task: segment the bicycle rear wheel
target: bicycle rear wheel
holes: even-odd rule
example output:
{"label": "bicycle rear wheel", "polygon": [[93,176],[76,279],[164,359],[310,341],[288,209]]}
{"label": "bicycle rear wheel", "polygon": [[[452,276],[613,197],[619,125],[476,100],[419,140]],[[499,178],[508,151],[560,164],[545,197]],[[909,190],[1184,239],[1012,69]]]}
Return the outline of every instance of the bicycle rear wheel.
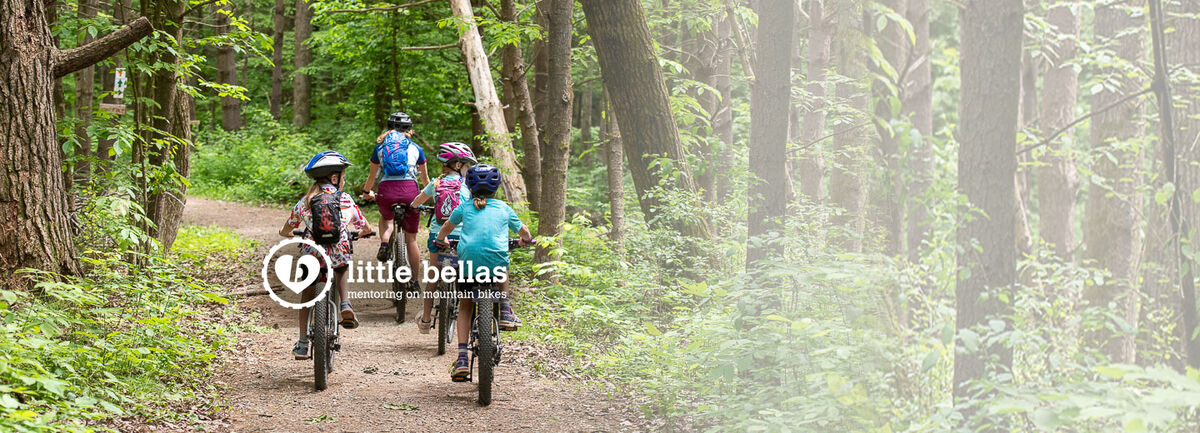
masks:
{"label": "bicycle rear wheel", "polygon": [[[436,322],[438,337],[437,355],[444,355],[449,340],[452,336],[450,332],[452,328],[449,315],[451,299],[449,298],[450,290],[442,290],[438,293],[443,296],[438,301],[437,322]],[[446,289],[449,285],[439,285],[439,288]]]}
{"label": "bicycle rear wheel", "polygon": [[[393,231],[390,241],[393,265],[397,269],[401,267],[409,266],[407,256],[406,244],[402,241],[404,234],[402,226],[398,219],[393,222]],[[408,284],[393,278],[392,290],[396,298],[393,302],[396,308],[397,313],[396,322],[402,325],[405,321],[405,315],[408,298],[407,288]]]}
{"label": "bicycle rear wheel", "polygon": [[479,378],[478,383],[478,404],[482,406],[490,405],[492,401],[492,388],[494,376],[495,359],[497,351],[496,338],[498,331],[497,325],[493,315],[493,300],[486,296],[480,296],[475,299],[476,311],[476,326],[478,336],[477,361]]}

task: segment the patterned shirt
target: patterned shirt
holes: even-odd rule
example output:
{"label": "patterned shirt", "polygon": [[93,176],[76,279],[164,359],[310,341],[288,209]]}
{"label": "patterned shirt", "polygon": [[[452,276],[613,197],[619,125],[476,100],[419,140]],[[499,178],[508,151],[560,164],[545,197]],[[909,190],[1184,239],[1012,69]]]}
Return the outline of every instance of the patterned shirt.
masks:
{"label": "patterned shirt", "polygon": [[[361,231],[367,224],[365,217],[349,193],[341,192],[340,206],[343,228],[341,232],[342,238],[338,243],[333,246],[332,251],[326,251],[332,261],[334,269],[350,262],[351,258],[351,246],[348,233],[355,231]],[[312,219],[311,209],[307,209],[302,197],[293,208],[286,223],[294,229],[304,228],[306,232],[305,239],[312,239],[311,235]],[[307,245],[301,245],[301,254],[312,255],[320,258],[319,252]],[[331,185],[323,185],[322,192],[331,194],[339,191]]]}

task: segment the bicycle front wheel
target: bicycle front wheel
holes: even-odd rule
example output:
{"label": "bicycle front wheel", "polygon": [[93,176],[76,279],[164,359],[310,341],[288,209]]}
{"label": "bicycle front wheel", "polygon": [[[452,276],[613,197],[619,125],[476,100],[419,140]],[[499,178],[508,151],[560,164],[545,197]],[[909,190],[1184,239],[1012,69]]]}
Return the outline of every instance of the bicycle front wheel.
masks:
{"label": "bicycle front wheel", "polygon": [[330,343],[332,331],[329,327],[331,313],[327,301],[323,300],[314,305],[312,309],[312,354],[314,373],[314,389],[320,391],[327,389],[327,378],[332,366],[332,348]]}
{"label": "bicycle front wheel", "polygon": [[495,359],[497,351],[496,338],[498,331],[497,325],[493,315],[493,300],[486,296],[480,296],[475,300],[476,310],[476,326],[478,337],[477,358],[478,374],[479,378],[478,383],[478,404],[482,406],[490,405],[492,398],[492,388],[494,376]]}

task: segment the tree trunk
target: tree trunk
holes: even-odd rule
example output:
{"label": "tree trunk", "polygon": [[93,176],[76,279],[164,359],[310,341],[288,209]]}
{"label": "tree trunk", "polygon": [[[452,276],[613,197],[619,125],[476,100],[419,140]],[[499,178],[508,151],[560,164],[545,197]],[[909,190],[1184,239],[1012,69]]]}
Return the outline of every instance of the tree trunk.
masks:
{"label": "tree trunk", "polygon": [[[90,178],[92,153],[91,138],[88,134],[87,129],[91,122],[94,109],[95,67],[91,66],[79,70],[75,75],[76,83],[76,114],[77,120],[75,132],[77,142],[76,153],[77,161],[74,173],[77,182],[85,182]],[[90,20],[96,18],[98,7],[98,0],[81,0],[79,6],[79,19],[84,20]],[[82,39],[81,45],[86,45],[94,40],[90,33],[85,30]]]}
{"label": "tree trunk", "polygon": [[848,101],[849,114],[847,123],[835,126],[838,135],[833,138],[837,150],[835,159],[836,163],[830,178],[830,200],[839,208],[844,209],[844,213],[834,216],[831,222],[847,230],[842,245],[845,250],[855,252],[862,250],[865,231],[867,188],[866,179],[866,129],[858,127],[866,121],[869,107],[869,94],[864,90],[867,85],[868,72],[863,60],[866,53],[863,18],[859,6],[848,0],[833,2],[839,15],[838,21],[841,28],[837,39],[839,70],[848,79],[836,84],[838,96]]}
{"label": "tree trunk", "polygon": [[[902,252],[904,239],[904,215],[900,201],[904,194],[902,158],[900,151],[900,138],[891,125],[903,112],[897,112],[895,117],[892,111],[891,98],[900,98],[902,94],[902,83],[894,82],[892,86],[875,85],[875,91],[878,102],[875,107],[875,113],[878,124],[889,125],[885,127],[878,127],[880,150],[884,171],[882,187],[885,193],[877,195],[879,207],[877,217],[886,234],[884,252],[890,256],[896,256]],[[900,24],[890,20],[880,34],[874,38],[885,60],[895,71],[903,70],[905,54],[909,45],[907,34]],[[902,16],[907,15],[907,0],[884,0],[880,3]],[[881,76],[886,77],[889,75],[879,70]],[[898,71],[895,80],[900,79]]]}
{"label": "tree trunk", "polygon": [[[809,40],[807,56],[806,92],[813,97],[802,114],[802,132],[800,136],[800,145],[807,145],[816,141],[825,133],[826,115],[823,99],[827,96],[826,84],[832,51],[832,42],[835,29],[832,15],[827,15],[825,8],[826,0],[810,0],[809,5]],[[799,165],[801,192],[811,201],[818,203],[823,201],[825,193],[825,175],[826,163],[820,147],[814,145],[800,154]]]}
{"label": "tree trunk", "polygon": [[[1200,53],[1195,49],[1200,41],[1200,19],[1195,15],[1200,9],[1200,0],[1184,0],[1180,2],[1170,2],[1165,5],[1158,1],[1151,5],[1151,13],[1158,22],[1154,31],[1161,41],[1160,50],[1156,57],[1156,93],[1159,99],[1160,112],[1170,115],[1160,115],[1161,125],[1159,133],[1165,148],[1174,147],[1176,173],[1172,181],[1169,171],[1167,178],[1175,183],[1176,193],[1173,199],[1175,222],[1172,226],[1175,241],[1195,244],[1197,239],[1193,232],[1200,224],[1200,206],[1195,199],[1189,199],[1187,194],[1200,186],[1200,124],[1200,92],[1194,82],[1174,86],[1168,80],[1168,70],[1179,64],[1193,67],[1200,63]],[[1186,255],[1175,262],[1179,268],[1180,295],[1181,324],[1183,348],[1189,368],[1200,368],[1200,339],[1197,335],[1197,307],[1194,279],[1197,260]],[[1166,109],[1168,98],[1173,92],[1175,97],[1171,101],[1175,110]],[[1166,26],[1175,28],[1173,32],[1164,35]],[[1179,253],[1180,244],[1173,244]],[[1161,23],[1169,18],[1169,24]]]}
{"label": "tree trunk", "polygon": [[[539,203],[542,181],[541,175],[540,132],[526,77],[526,67],[521,47],[518,43],[504,46],[503,57],[506,87],[513,89],[516,115],[522,141],[523,159],[522,170],[530,204],[530,209],[536,212],[540,210]],[[501,0],[501,19],[511,23],[517,23],[515,0]]]}
{"label": "tree trunk", "polygon": [[[1141,222],[1140,171],[1143,161],[1140,148],[1144,131],[1142,105],[1130,102],[1092,117],[1091,136],[1092,153],[1098,155],[1091,170],[1104,183],[1093,183],[1088,187],[1083,230],[1086,260],[1112,274],[1102,285],[1088,284],[1083,291],[1083,299],[1089,306],[1108,310],[1112,304],[1118,315],[1123,315],[1136,305],[1136,271],[1141,252],[1140,226]],[[1142,32],[1129,30],[1144,28],[1144,18],[1131,16],[1123,7],[1109,7],[1096,10],[1095,33],[1101,45],[1113,41],[1111,48],[1120,59],[1134,63],[1141,61],[1145,54],[1145,40]],[[1110,67],[1099,71],[1107,82],[1119,83],[1119,89],[1103,90],[1092,97],[1092,107],[1098,109],[1109,106],[1130,94],[1140,91],[1146,83],[1136,76],[1128,76],[1121,67]],[[1134,361],[1133,340],[1118,336],[1106,327],[1084,335],[1087,346],[1100,348],[1113,362],[1130,363]],[[1040,115],[1049,122],[1042,131],[1057,130],[1074,115],[1049,111]],[[1051,10],[1050,19],[1060,26],[1069,19],[1077,23],[1076,18],[1064,16],[1070,13],[1069,7],[1063,4]],[[1038,187],[1063,189],[1062,185],[1048,186],[1043,180]],[[1057,52],[1073,52],[1073,48],[1060,48]],[[1074,108],[1074,88],[1069,93]],[[1134,314],[1130,325],[1136,325],[1138,319]],[[1065,180],[1051,177],[1048,181]],[[1043,219],[1047,218],[1043,204]],[[1053,96],[1047,92],[1047,100]]]}
{"label": "tree trunk", "polygon": [[909,0],[907,17],[913,27],[916,38],[906,69],[908,73],[902,87],[903,98],[902,103],[914,127],[922,137],[910,144],[910,180],[907,187],[907,253],[910,262],[916,263],[920,260],[922,246],[929,237],[929,215],[925,201],[926,192],[932,183],[933,169],[932,138],[934,134],[933,127],[932,73],[930,64],[932,54],[930,38],[929,0]]}
{"label": "tree trunk", "polygon": [[0,65],[0,130],[8,131],[0,136],[0,207],[9,218],[0,219],[0,284],[14,288],[13,270],[32,268],[73,275],[79,270],[71,227],[69,206],[55,124],[53,80],[92,65],[151,32],[148,21],[143,19],[89,44],[65,51],[58,50],[54,45],[45,15],[45,3],[39,0],[0,0],[0,50],[4,60]]}
{"label": "tree trunk", "polygon": [[[543,37],[534,42],[534,51],[532,61],[534,70],[532,100],[536,117],[540,128],[545,128],[547,120],[547,107],[550,61],[547,33],[550,25],[549,20],[550,14],[548,1],[533,1],[535,9],[534,18],[536,23],[542,30]],[[545,138],[539,133],[539,139]]]}
{"label": "tree trunk", "polygon": [[[776,256],[782,250],[762,243],[763,237],[781,231],[787,212],[788,200],[784,199],[788,186],[786,158],[789,130],[781,126],[789,124],[791,97],[791,63],[793,47],[792,35],[795,24],[795,2],[790,0],[765,1],[760,17],[757,44],[758,54],[755,69],[758,74],[753,84],[751,104],[751,144],[749,150],[749,170],[753,175],[751,181],[761,187],[752,188],[749,198],[747,260],[747,267],[751,268],[768,257]],[[789,37],[777,37],[782,34]]]}
{"label": "tree trunk", "polygon": [[579,127],[581,135],[581,152],[585,152],[590,162],[594,162],[595,152],[588,152],[594,144],[592,132],[593,124],[593,113],[594,95],[590,86],[583,86],[580,90],[579,117]]}
{"label": "tree trunk", "polygon": [[271,87],[270,113],[274,119],[279,120],[282,114],[283,96],[283,53],[285,32],[287,27],[286,6],[285,0],[275,0],[273,11],[273,23],[272,42],[273,50],[272,59],[273,63]]}
{"label": "tree trunk", "polygon": [[[631,172],[641,207],[649,222],[658,216],[659,200],[647,193],[659,183],[659,173],[652,168],[659,163],[658,158],[664,158],[672,164],[671,170],[660,174],[677,179],[675,188],[688,193],[696,192],[677,127],[670,108],[667,89],[641,5],[638,0],[583,0],[582,4],[592,41],[597,53],[605,86],[611,96],[616,118],[621,126],[623,142],[629,155]],[[704,220],[669,221],[673,227],[687,235],[708,237],[708,229]]]}
{"label": "tree trunk", "polygon": [[[1050,6],[1046,20],[1058,33],[1067,37],[1058,41],[1047,53],[1051,58],[1044,78],[1041,102],[1037,116],[1039,135],[1045,137],[1064,127],[1075,119],[1078,73],[1072,63],[1076,55],[1080,19],[1072,10],[1080,4],[1079,0],[1060,0]],[[1075,243],[1074,235],[1075,217],[1074,205],[1079,186],[1079,181],[1073,155],[1056,140],[1048,145],[1037,172],[1038,180],[1038,199],[1040,230],[1042,238],[1053,246],[1054,253],[1065,262],[1073,262]],[[1068,131],[1064,136],[1071,137],[1072,133]]]}
{"label": "tree trunk", "polygon": [[[144,156],[146,163],[155,170],[166,170],[169,165],[174,166],[174,170],[186,179],[187,173],[186,161],[189,155],[191,134],[189,96],[178,86],[180,77],[176,71],[180,58],[170,50],[157,50],[154,62],[171,66],[158,69],[151,78],[150,94],[155,104],[144,109],[151,111],[153,130],[144,131],[145,143],[153,143]],[[144,191],[143,204],[147,218],[154,224],[146,231],[168,249],[173,242],[182,214],[182,200],[186,191],[186,183],[172,184],[173,178],[158,180],[163,184],[149,186],[149,190]],[[145,15],[150,16],[155,28],[173,38],[178,45],[182,46],[183,34],[182,23],[189,4],[187,0],[163,0],[154,5],[155,9],[146,11]],[[184,158],[185,167],[175,167],[177,158]]]}
{"label": "tree trunk", "polygon": [[[235,51],[233,45],[224,44],[217,46],[217,69],[218,73],[217,82],[226,85],[238,85]],[[241,100],[235,97],[221,97],[221,110],[222,128],[226,131],[233,131],[241,129],[242,125],[241,110]],[[231,4],[222,6],[216,6],[214,17],[217,36],[229,33],[230,16],[233,12]]]}
{"label": "tree trunk", "polygon": [[[538,233],[540,237],[555,237],[561,234],[562,225],[565,219],[567,173],[570,155],[573,93],[571,70],[571,57],[573,24],[572,19],[575,0],[550,0],[550,25],[548,35],[548,54],[551,59],[548,80],[547,114],[541,164],[543,180],[540,203]],[[551,253],[557,246],[544,247],[539,245],[535,253],[535,262],[543,263],[555,260]]]}
{"label": "tree trunk", "polygon": [[[1011,368],[1012,352],[1000,343],[980,339],[980,346],[973,348],[966,337],[972,328],[977,332],[990,321],[1003,321],[1008,307],[998,296],[1011,289],[1016,280],[1016,242],[1014,231],[1016,214],[1012,204],[1016,193],[1013,179],[1017,171],[1016,155],[1013,149],[1017,134],[1022,60],[1023,5],[1021,0],[968,0],[964,9],[960,9],[962,98],[960,110],[958,174],[959,190],[966,197],[968,207],[960,210],[962,221],[957,233],[957,252],[956,326],[960,344],[954,360],[953,393],[957,405],[973,397],[969,387],[971,381],[1007,372]],[[967,427],[978,426],[973,413],[967,413]]]}
{"label": "tree trunk", "polygon": [[[95,155],[98,163],[96,168],[97,172],[108,172],[111,168],[112,158],[110,154],[116,139],[105,136],[98,139]],[[123,101],[113,97],[110,93],[114,90],[115,68],[121,67],[124,55],[114,57],[114,68],[101,73],[100,78],[105,95],[101,102],[108,104],[114,104]],[[129,0],[114,0],[112,4],[112,15],[116,23],[123,25],[127,24],[126,14]],[[120,120],[118,116],[112,121],[115,125]]]}
{"label": "tree trunk", "polygon": [[[734,50],[731,37],[731,21],[735,18],[721,12],[716,27],[716,37],[717,51],[715,57],[713,75],[713,85],[719,94],[715,107],[711,112],[713,128],[719,141],[709,156],[709,166],[720,173],[726,173],[731,165],[729,155],[733,148],[735,137],[734,133],[732,79],[732,66]],[[727,199],[731,188],[729,176],[718,176],[714,183],[715,201],[722,202]]]}
{"label": "tree trunk", "polygon": [[294,35],[295,39],[294,50],[293,99],[293,111],[292,122],[294,126],[302,128],[308,126],[311,121],[311,83],[309,74],[304,70],[312,61],[312,50],[308,43],[312,33],[312,21],[313,13],[310,6],[306,0],[297,0],[296,5]]}
{"label": "tree trunk", "polygon": [[455,16],[469,24],[461,37],[461,48],[468,68],[475,97],[475,106],[481,118],[488,136],[488,148],[497,165],[504,173],[502,184],[506,199],[513,203],[519,205],[526,202],[526,192],[521,171],[512,150],[512,139],[507,128],[497,92],[493,80],[487,56],[484,50],[469,0],[451,0],[451,7]]}
{"label": "tree trunk", "polygon": [[614,243],[614,250],[623,253],[625,237],[624,163],[623,148],[619,127],[611,107],[607,93],[605,93],[605,127],[607,139],[605,146],[605,161],[607,169],[607,178],[609,190],[610,221],[609,239]]}

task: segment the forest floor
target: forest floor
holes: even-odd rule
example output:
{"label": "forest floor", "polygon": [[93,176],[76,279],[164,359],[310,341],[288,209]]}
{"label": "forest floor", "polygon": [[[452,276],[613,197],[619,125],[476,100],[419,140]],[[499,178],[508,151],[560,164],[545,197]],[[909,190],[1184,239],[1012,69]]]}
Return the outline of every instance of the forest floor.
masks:
{"label": "forest floor", "polygon": [[[343,343],[326,391],[313,391],[312,362],[294,360],[290,352],[297,337],[295,312],[277,304],[268,296],[252,296],[238,303],[245,314],[254,314],[265,332],[244,332],[215,379],[227,390],[226,408],[210,425],[214,430],[235,432],[302,431],[342,432],[457,431],[626,431],[646,429],[645,419],[625,400],[585,385],[583,381],[535,368],[533,360],[544,366],[554,351],[528,344],[514,344],[513,352],[497,369],[493,404],[484,408],[476,404],[477,388],[474,383],[451,383],[448,371],[453,355],[436,356],[436,334],[421,335],[415,326],[419,302],[409,302],[406,323],[398,325],[389,299],[358,299],[353,302],[362,326],[353,330],[342,330]],[[184,224],[224,226],[261,243],[258,259],[281,239],[276,232],[288,215],[282,208],[257,207],[190,197],[184,216]],[[372,238],[356,247],[355,260],[373,260],[377,245]],[[350,290],[388,290],[387,284],[350,284]]]}

